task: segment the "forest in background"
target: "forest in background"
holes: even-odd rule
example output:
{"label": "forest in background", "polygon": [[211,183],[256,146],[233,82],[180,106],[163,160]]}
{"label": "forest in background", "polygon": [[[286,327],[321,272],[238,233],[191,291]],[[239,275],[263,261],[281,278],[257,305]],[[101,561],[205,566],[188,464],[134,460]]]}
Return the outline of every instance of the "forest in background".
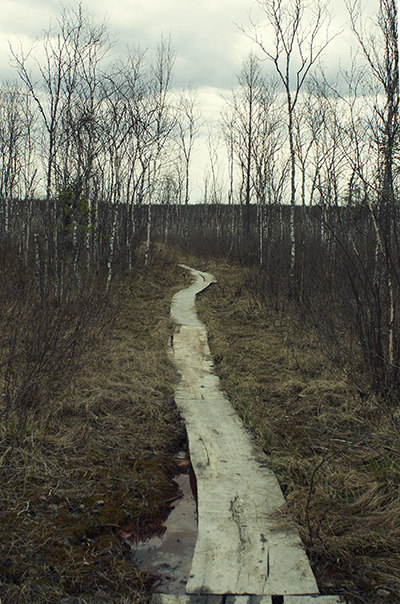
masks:
{"label": "forest in background", "polygon": [[[35,281],[37,301],[61,300],[82,289],[86,280],[103,279],[106,292],[115,272],[130,271],[144,249],[144,265],[150,262],[153,239],[182,244],[189,253],[206,248],[237,262],[258,264],[257,288],[268,303],[294,305],[305,321],[319,324],[328,349],[352,357],[354,341],[361,350],[371,389],[388,401],[397,400],[399,360],[399,205],[398,201],[399,105],[398,23],[396,0],[381,0],[374,29],[368,32],[363,25],[359,3],[347,6],[362,60],[338,76],[337,84],[328,81],[318,63],[331,40],[326,7],[317,1],[306,9],[301,0],[260,2],[273,37],[269,43],[254,24],[252,37],[266,61],[273,65],[275,76],[266,76],[255,54],[249,54],[238,77],[238,84],[221,117],[221,132],[228,150],[229,193],[225,200],[210,144],[211,172],[205,181],[204,204],[190,207],[190,161],[200,122],[193,90],[178,93],[172,86],[175,53],[169,39],[162,37],[153,57],[136,47],[112,64],[109,57],[113,42],[106,26],[84,12],[82,5],[63,8],[57,25],[30,51],[11,47],[11,57],[20,83],[4,83],[1,89],[0,162],[1,237],[3,245],[18,248],[19,262]],[[36,200],[41,190],[45,198]]]}

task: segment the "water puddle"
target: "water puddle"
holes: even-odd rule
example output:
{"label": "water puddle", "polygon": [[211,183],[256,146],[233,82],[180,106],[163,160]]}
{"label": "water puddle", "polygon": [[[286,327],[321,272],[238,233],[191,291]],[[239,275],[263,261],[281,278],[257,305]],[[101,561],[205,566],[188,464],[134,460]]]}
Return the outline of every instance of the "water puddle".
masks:
{"label": "water puddle", "polygon": [[162,593],[184,594],[191,567],[197,533],[197,510],[195,477],[186,453],[178,454],[177,465],[184,473],[178,475],[173,479],[179,485],[182,496],[176,503],[164,524],[165,530],[161,537],[157,536],[131,545],[132,551],[139,568],[143,571],[158,576],[154,591]]}

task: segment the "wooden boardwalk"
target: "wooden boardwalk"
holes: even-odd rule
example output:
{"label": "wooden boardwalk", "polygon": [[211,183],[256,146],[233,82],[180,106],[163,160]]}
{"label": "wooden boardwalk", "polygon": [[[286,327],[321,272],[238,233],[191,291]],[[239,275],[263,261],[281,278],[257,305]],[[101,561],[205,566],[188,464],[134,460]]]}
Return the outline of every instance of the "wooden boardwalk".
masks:
{"label": "wooden boardwalk", "polygon": [[175,400],[185,420],[188,435],[191,460],[197,480],[198,500],[198,535],[190,575],[186,587],[186,595],[156,594],[153,598],[153,604],[283,604],[318,604],[337,604],[341,600],[333,596],[321,596],[298,534],[288,518],[285,501],[274,473],[268,468],[265,456],[255,448],[251,437],[234,411],[213,370],[205,326],[197,318],[195,308],[195,296],[215,280],[211,275],[184,266],[196,280],[190,287],[174,295],[171,312],[175,327],[172,345],[174,359],[180,379],[175,394]]}
{"label": "wooden boardwalk", "polygon": [[207,596],[203,595],[184,595],[162,594],[155,594],[152,599],[152,604],[338,604],[343,601],[337,596],[322,596],[317,594],[311,595],[296,595],[274,596],[231,595],[211,595]]}

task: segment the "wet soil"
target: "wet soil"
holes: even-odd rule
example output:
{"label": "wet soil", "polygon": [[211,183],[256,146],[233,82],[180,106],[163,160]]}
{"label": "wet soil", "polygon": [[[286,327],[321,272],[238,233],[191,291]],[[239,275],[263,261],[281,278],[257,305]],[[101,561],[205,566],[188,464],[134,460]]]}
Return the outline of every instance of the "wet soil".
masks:
{"label": "wet soil", "polygon": [[163,523],[162,530],[149,539],[130,544],[135,559],[141,571],[151,574],[156,577],[154,585],[154,591],[159,593],[184,594],[191,567],[197,535],[197,515],[196,486],[194,473],[190,466],[187,454],[183,452],[177,460],[182,473],[175,476],[174,481],[179,485],[179,497],[176,501],[172,510],[168,517]]}

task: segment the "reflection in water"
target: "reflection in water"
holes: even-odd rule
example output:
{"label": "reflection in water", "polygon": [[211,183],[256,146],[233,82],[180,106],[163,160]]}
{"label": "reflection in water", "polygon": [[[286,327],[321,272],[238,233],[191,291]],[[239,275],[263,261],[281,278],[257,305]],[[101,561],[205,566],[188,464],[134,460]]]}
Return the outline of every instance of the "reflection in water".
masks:
{"label": "reflection in water", "polygon": [[136,560],[140,569],[158,576],[159,580],[155,591],[162,593],[184,594],[190,571],[197,534],[197,506],[192,487],[195,481],[194,475],[191,471],[190,474],[180,474],[174,479],[179,485],[183,495],[177,502],[164,524],[166,529],[162,537],[154,537],[148,540],[131,546]]}

